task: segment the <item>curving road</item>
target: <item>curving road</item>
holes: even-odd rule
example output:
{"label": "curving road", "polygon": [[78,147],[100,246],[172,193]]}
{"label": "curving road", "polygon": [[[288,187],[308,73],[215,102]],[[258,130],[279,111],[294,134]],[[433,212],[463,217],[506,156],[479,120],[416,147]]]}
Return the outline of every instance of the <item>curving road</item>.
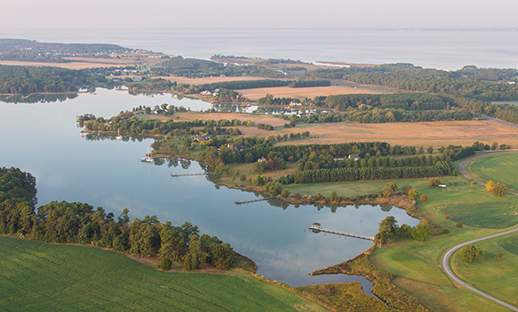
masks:
{"label": "curving road", "polygon": [[[480,185],[485,186],[485,183],[476,179],[473,178],[465,169],[467,163],[471,161],[476,159],[493,155],[501,153],[509,153],[507,152],[491,152],[491,153],[480,155],[473,157],[470,158],[461,163],[459,169],[463,176],[467,178],[468,179],[473,179],[476,183]],[[510,194],[518,196],[518,193],[508,191],[507,193]]]}
{"label": "curving road", "polygon": [[[473,287],[459,279],[452,271],[450,267],[450,258],[453,253],[466,245],[497,237],[509,234],[514,232],[518,232],[518,228],[511,230],[497,234],[492,235],[469,241],[458,245],[452,248],[446,252],[444,256],[442,261],[442,265],[447,275],[451,277],[454,281],[477,294],[495,302],[511,310],[518,312],[518,308],[505,302],[491,296]],[[475,159],[476,159],[496,154],[495,153],[491,153],[486,155],[481,155],[470,158],[461,163],[460,168],[461,173],[468,179],[473,179],[477,183],[484,186],[486,185],[482,182],[472,178],[465,170],[465,167],[467,163]],[[512,192],[508,192],[509,194],[518,195],[517,193]]]}
{"label": "curving road", "polygon": [[452,254],[459,249],[466,245],[501,236],[514,232],[518,232],[518,228],[511,230],[502,233],[496,234],[481,238],[469,241],[458,245],[447,251],[443,258],[442,264],[445,271],[449,276],[459,284],[472,291],[505,307],[518,312],[518,308],[491,296],[473,287],[459,279],[451,270],[449,264],[449,260]]}

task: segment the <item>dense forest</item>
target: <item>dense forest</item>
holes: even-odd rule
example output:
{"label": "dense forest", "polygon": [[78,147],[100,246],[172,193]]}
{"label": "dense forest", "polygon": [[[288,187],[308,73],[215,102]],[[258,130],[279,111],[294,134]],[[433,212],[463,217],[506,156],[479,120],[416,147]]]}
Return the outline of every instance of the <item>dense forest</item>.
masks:
{"label": "dense forest", "polygon": [[23,95],[38,92],[77,92],[80,86],[92,84],[95,82],[95,78],[88,75],[83,71],[72,70],[68,69],[53,67],[8,66],[0,65],[0,93],[21,94]]}
{"label": "dense forest", "polygon": [[0,60],[13,60],[20,61],[43,62],[51,62],[62,63],[70,61],[62,58],[66,56],[80,56],[97,57],[102,56],[106,57],[113,52],[118,53],[133,51],[133,49],[125,48],[118,45],[110,44],[80,44],[50,43],[38,42],[33,40],[15,39],[0,39]]}
{"label": "dense forest", "polygon": [[508,84],[507,81],[513,81],[517,79],[518,73],[516,69],[479,69],[473,66],[469,66],[457,71],[447,71],[432,69],[425,69],[408,64],[392,64],[372,67],[355,67],[335,69],[318,69],[314,71],[309,71],[305,74],[308,78],[341,79],[362,84],[381,85],[396,88],[400,90],[448,94],[488,101],[511,100],[518,100],[518,84]]}
{"label": "dense forest", "polygon": [[186,222],[180,226],[175,226],[169,222],[161,223],[156,216],[147,216],[141,220],[137,218],[130,222],[127,208],[116,220],[113,213],[108,213],[101,207],[96,208],[84,203],[53,202],[39,207],[35,213],[36,195],[36,181],[32,175],[15,168],[4,168],[0,168],[0,234],[14,235],[34,240],[57,243],[71,243],[90,244],[142,256],[149,256],[158,255],[162,260],[162,268],[167,269],[171,267],[171,262],[183,260],[185,269],[190,270],[197,269],[200,263],[211,264],[220,269],[229,269],[233,262],[234,253],[230,245],[222,242],[215,236],[211,237],[206,234],[200,235],[198,227]]}

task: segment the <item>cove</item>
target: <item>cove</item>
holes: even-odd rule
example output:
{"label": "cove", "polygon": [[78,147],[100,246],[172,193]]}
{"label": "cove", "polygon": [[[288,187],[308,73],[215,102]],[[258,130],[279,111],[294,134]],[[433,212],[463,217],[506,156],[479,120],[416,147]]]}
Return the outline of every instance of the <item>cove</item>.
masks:
{"label": "cove", "polygon": [[98,89],[95,94],[80,94],[76,97],[48,103],[18,104],[0,102],[0,166],[17,167],[34,175],[37,180],[39,205],[61,200],[85,202],[97,207],[101,206],[117,215],[125,208],[129,209],[131,218],[155,215],[162,221],[170,221],[178,225],[186,221],[198,226],[201,232],[214,235],[233,246],[234,250],[254,260],[258,266],[258,274],[294,287],[319,283],[360,281],[364,289],[370,288],[369,282],[362,277],[343,275],[329,275],[313,277],[307,273],[351,259],[372,246],[372,242],[322,233],[315,234],[307,229],[312,222],[320,222],[324,228],[372,236],[377,232],[379,222],[387,216],[395,216],[399,224],[416,225],[419,221],[408,216],[403,209],[375,206],[319,207],[311,205],[293,206],[274,200],[264,201],[238,206],[233,202],[253,199],[260,195],[216,185],[204,176],[171,178],[171,173],[187,173],[204,172],[198,163],[184,160],[165,160],[147,164],[139,161],[153,140],[145,138],[133,141],[98,140],[94,141],[80,137],[75,116],[87,113],[108,118],[120,112],[141,105],[152,106],[164,103],[200,110],[213,107],[210,103],[186,99],[179,100],[170,94],[152,95],[131,95],[123,91]]}

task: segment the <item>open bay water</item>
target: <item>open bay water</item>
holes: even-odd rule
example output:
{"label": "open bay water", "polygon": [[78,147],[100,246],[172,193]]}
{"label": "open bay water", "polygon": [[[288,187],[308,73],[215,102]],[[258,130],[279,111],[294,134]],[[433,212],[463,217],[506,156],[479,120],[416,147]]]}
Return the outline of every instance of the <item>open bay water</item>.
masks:
{"label": "open bay water", "polygon": [[149,139],[131,141],[101,140],[87,140],[79,135],[81,129],[77,127],[76,116],[87,113],[108,118],[120,112],[141,105],[152,106],[164,103],[187,107],[193,110],[205,110],[211,107],[210,103],[187,99],[179,100],[168,94],[135,96],[122,91],[97,89],[96,94],[80,94],[75,98],[59,102],[27,104],[0,103],[0,166],[17,167],[34,175],[37,181],[38,206],[54,201],[86,202],[96,207],[100,206],[118,216],[125,207],[129,209],[131,218],[155,215],[163,222],[170,221],[177,226],[187,221],[200,227],[200,232],[214,235],[233,246],[234,250],[254,260],[259,268],[257,273],[292,286],[338,282],[360,281],[364,289],[370,289],[370,284],[364,277],[341,275],[325,275],[312,277],[307,273],[351,259],[372,246],[371,241],[321,233],[315,234],[307,229],[312,222],[319,222],[326,228],[372,236],[377,232],[379,222],[387,216],[395,216],[400,224],[416,225],[419,220],[409,217],[403,209],[375,206],[319,207],[311,205],[293,206],[274,200],[238,205],[233,202],[254,199],[259,195],[215,185],[204,176],[171,178],[170,173],[190,173],[203,172],[199,164],[193,161],[164,161],[162,165],[139,162],[153,140]]}
{"label": "open bay water", "polygon": [[268,58],[280,58],[307,61],[326,61],[379,64],[404,62],[427,68],[450,69],[459,69],[466,65],[475,65],[479,67],[518,68],[518,31],[514,29],[299,29],[156,29],[137,28],[133,29],[0,29],[0,38],[14,38],[29,39],[47,42],[84,43],[113,43],[132,48],[138,48],[187,57],[207,59],[216,54]]}

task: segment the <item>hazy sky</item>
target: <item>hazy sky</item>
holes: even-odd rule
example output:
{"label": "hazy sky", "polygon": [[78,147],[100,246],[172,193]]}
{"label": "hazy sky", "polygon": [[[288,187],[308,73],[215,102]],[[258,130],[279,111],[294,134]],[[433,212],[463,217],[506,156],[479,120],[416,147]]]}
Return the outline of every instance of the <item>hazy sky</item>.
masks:
{"label": "hazy sky", "polygon": [[518,28],[518,0],[261,0],[181,0],[89,0],[85,1],[71,0],[0,0],[0,8],[3,13],[0,22],[0,29],[17,28],[129,28],[183,27],[194,28],[261,28],[265,27],[278,28]]}

